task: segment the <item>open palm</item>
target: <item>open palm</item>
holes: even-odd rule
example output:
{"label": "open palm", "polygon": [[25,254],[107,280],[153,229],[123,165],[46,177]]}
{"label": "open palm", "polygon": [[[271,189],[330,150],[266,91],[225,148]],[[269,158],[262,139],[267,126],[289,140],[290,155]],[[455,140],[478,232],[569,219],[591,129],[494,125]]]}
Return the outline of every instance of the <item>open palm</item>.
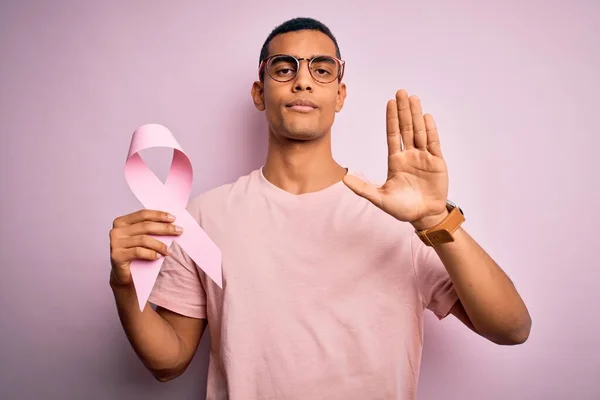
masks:
{"label": "open palm", "polygon": [[431,216],[441,215],[445,212],[448,189],[448,171],[442,155],[438,134],[433,117],[429,114],[423,115],[420,100],[415,96],[408,97],[407,91],[399,90],[396,94],[396,99],[388,101],[386,117],[387,121],[386,125],[388,149],[388,172],[386,182],[381,186],[375,186],[352,175],[347,175],[344,179],[345,184],[357,194],[365,198],[389,214],[402,221],[415,222]]}

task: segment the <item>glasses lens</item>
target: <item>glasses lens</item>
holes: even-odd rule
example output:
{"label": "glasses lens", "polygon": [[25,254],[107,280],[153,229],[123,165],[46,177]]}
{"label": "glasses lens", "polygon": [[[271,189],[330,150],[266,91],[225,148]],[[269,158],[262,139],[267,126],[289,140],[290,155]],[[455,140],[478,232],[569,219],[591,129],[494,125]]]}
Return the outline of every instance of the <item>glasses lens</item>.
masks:
{"label": "glasses lens", "polygon": [[340,70],[340,66],[337,60],[331,57],[327,56],[321,56],[312,60],[310,67],[311,73],[314,79],[322,83],[329,83],[333,81],[338,78]]}
{"label": "glasses lens", "polygon": [[293,79],[296,73],[298,65],[296,59],[290,56],[281,55],[283,56],[277,56],[271,59],[267,66],[268,72],[271,77],[275,80],[281,82],[285,82]]}

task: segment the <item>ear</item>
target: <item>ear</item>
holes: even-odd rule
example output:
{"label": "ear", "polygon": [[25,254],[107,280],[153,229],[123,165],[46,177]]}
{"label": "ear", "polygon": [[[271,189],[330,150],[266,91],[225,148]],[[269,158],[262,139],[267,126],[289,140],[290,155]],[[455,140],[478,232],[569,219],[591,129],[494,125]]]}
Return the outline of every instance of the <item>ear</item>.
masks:
{"label": "ear", "polygon": [[254,104],[257,110],[261,111],[265,111],[264,92],[263,87],[264,89],[264,83],[263,83],[259,81],[255,81],[252,86],[251,93],[251,95],[253,99]]}
{"label": "ear", "polygon": [[345,83],[339,83],[338,86],[338,90],[337,94],[335,110],[336,112],[340,112],[342,110],[346,96],[346,87]]}

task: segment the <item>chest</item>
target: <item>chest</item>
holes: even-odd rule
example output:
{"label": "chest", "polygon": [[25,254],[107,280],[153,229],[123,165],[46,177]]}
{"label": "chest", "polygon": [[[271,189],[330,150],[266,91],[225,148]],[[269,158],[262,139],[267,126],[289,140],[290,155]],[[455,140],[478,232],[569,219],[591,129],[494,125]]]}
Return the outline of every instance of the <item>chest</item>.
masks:
{"label": "chest", "polygon": [[393,221],[376,211],[344,207],[335,207],[325,210],[299,208],[292,210],[279,210],[274,207],[247,209],[240,207],[226,214],[226,220],[206,226],[207,231],[222,250],[223,258],[224,300],[242,306],[246,303],[271,308],[274,304],[283,309],[320,307],[323,303],[334,308],[338,303],[342,309],[355,306],[378,308],[392,307],[396,304],[406,302],[403,296],[413,296],[414,276],[409,239],[397,221]]}

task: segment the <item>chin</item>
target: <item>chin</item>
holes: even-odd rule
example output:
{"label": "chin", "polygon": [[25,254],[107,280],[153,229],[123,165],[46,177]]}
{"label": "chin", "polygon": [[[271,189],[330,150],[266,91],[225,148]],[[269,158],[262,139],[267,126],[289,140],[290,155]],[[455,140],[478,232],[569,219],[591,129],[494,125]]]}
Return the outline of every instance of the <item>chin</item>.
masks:
{"label": "chin", "polygon": [[277,137],[289,140],[298,141],[309,141],[319,139],[327,135],[330,129],[330,126],[323,126],[323,121],[319,118],[313,115],[282,115],[270,121],[270,132]]}
{"label": "chin", "polygon": [[288,127],[288,129],[282,129],[283,136],[289,139],[304,141],[312,140],[320,138],[326,134],[322,129],[307,127]]}

